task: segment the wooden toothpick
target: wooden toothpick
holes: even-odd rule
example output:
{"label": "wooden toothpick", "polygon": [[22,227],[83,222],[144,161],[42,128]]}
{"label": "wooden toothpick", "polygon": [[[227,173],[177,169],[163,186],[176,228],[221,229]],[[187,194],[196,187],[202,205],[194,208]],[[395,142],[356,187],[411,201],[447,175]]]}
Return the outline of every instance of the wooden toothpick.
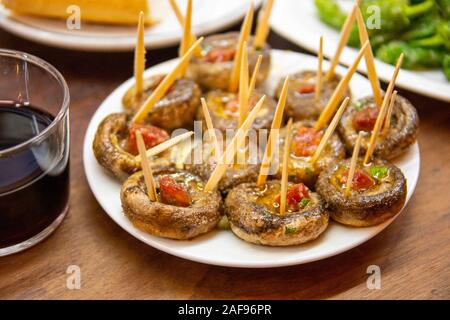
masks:
{"label": "wooden toothpick", "polygon": [[138,150],[141,157],[141,164],[148,195],[151,201],[157,201],[157,196],[156,191],[155,184],[152,171],[148,158],[146,156],[146,150],[142,135],[140,131],[136,131],[136,138]]}
{"label": "wooden toothpick", "polygon": [[[370,81],[374,97],[375,102],[379,108],[381,107],[382,101],[382,97],[380,85],[376,70],[372,48],[369,41],[368,49],[365,52],[365,59],[367,70],[368,77]],[[365,23],[361,12],[358,6],[356,10],[356,18],[358,26],[359,32],[360,41],[361,45],[367,42],[369,38]]]}
{"label": "wooden toothpick", "polygon": [[200,44],[204,40],[201,38],[195,42],[186,53],[178,62],[169,74],[167,74],[158,86],[140,108],[132,119],[132,123],[138,123],[142,121],[157,102],[160,100],[175,81],[180,72],[184,66],[189,60],[193,54],[195,50]]}
{"label": "wooden toothpick", "polygon": [[286,210],[286,201],[288,182],[288,167],[290,155],[291,138],[292,122],[292,118],[290,118],[287,125],[283,156],[282,171],[281,187],[280,204],[280,215],[284,215]]}
{"label": "wooden toothpick", "polygon": [[243,50],[247,50],[247,47],[244,47],[244,42],[248,42],[249,37],[250,35],[253,18],[254,10],[254,6],[252,1],[243,23],[240,32],[238,43],[236,48],[236,52],[230,78],[229,89],[230,92],[234,92],[238,91],[241,66],[240,67],[242,56]]}
{"label": "wooden toothpick", "polygon": [[201,101],[202,109],[207,127],[209,136],[211,139],[214,146],[215,154],[216,157],[219,157],[221,154],[221,149],[219,145],[215,131],[206,101],[202,96]]}
{"label": "wooden toothpick", "polygon": [[356,59],[352,65],[351,65],[346,74],[341,80],[333,93],[332,97],[331,97],[323,111],[321,113],[315,125],[315,130],[320,130],[327,124],[329,120],[332,116],[338,104],[349,84],[366,50],[368,46],[369,42],[366,42],[361,48]]}
{"label": "wooden toothpick", "polygon": [[238,130],[236,134],[228,145],[225,151],[220,158],[204,189],[207,192],[211,191],[215,188],[225,172],[229,165],[230,159],[233,159],[236,154],[237,150],[245,143],[245,139],[248,132],[263,104],[266,96],[262,96],[258,102],[249,114],[247,118],[242,125]]}
{"label": "wooden toothpick", "polygon": [[340,37],[337,48],[334,55],[329,69],[327,73],[327,80],[330,81],[334,77],[335,71],[336,66],[338,65],[341,54],[348,41],[348,40],[353,23],[355,19],[355,14],[361,0],[356,0],[351,10],[348,15],[340,33]]}
{"label": "wooden toothpick", "polygon": [[259,55],[253,71],[249,87],[248,91],[249,97],[249,98],[251,97],[256,85],[257,77],[260,67],[262,60],[262,55]]}
{"label": "wooden toothpick", "polygon": [[313,156],[310,161],[313,166],[319,158],[321,156],[320,155],[325,147],[327,142],[331,136],[334,132],[342,116],[342,115],[350,100],[350,98],[346,97],[341,104],[333,119],[324,134]]}
{"label": "wooden toothpick", "polygon": [[376,122],[372,131],[368,147],[364,160],[364,164],[368,164],[371,158],[375,148],[378,138],[379,133],[386,114],[387,109],[392,93],[394,89],[396,80],[402,63],[403,62],[404,54],[402,53],[399,58],[395,67],[394,72],[384,97],[382,105],[377,118]]}
{"label": "wooden toothpick", "polygon": [[274,0],[267,0],[263,10],[260,13],[258,19],[258,23],[257,27],[253,45],[255,49],[263,48],[265,44],[269,31],[269,21],[271,13],[273,6]]}
{"label": "wooden toothpick", "polygon": [[[239,105],[239,125],[240,127],[247,117],[248,111],[248,102],[249,98],[248,93],[249,86],[248,79],[248,67],[247,50],[242,51],[241,68],[240,72],[239,93],[238,101]],[[248,42],[244,42],[244,46],[245,48]]]}
{"label": "wooden toothpick", "polygon": [[349,169],[348,174],[345,192],[345,196],[349,197],[352,186],[352,183],[359,155],[359,153],[361,142],[363,136],[363,132],[361,131],[360,131],[354,148],[350,165]]}
{"label": "wooden toothpick", "polygon": [[315,94],[315,98],[316,104],[320,102],[322,87],[322,83],[323,63],[323,36],[320,36],[319,46],[318,59],[318,66],[316,78]]}
{"label": "wooden toothpick", "polygon": [[269,171],[273,157],[274,152],[277,145],[277,136],[276,134],[280,128],[283,117],[284,110],[285,106],[288,89],[289,81],[289,77],[286,77],[284,82],[278,103],[276,108],[275,115],[273,119],[269,136],[268,140],[261,165],[260,170],[257,181],[257,186],[262,186],[266,182]]}
{"label": "wooden toothpick", "polygon": [[[195,133],[192,131],[190,131],[179,135],[164,142],[155,146],[155,147],[151,148],[146,151],[146,157],[149,158],[153,156],[157,155],[176,145],[182,141],[185,140],[193,135]],[[141,161],[141,156],[140,154],[135,157],[136,162],[137,161]]]}
{"label": "wooden toothpick", "polygon": [[386,135],[388,134],[390,128],[390,124],[393,110],[397,96],[397,91],[394,91],[391,98],[387,113],[384,124],[383,130],[383,134]]}
{"label": "wooden toothpick", "polygon": [[146,59],[145,61],[146,51],[144,41],[144,30],[145,32],[144,23],[144,13],[142,10],[139,15],[136,44],[135,50],[134,61],[134,66],[135,88],[135,94],[137,95],[141,94],[143,90],[144,74]]}

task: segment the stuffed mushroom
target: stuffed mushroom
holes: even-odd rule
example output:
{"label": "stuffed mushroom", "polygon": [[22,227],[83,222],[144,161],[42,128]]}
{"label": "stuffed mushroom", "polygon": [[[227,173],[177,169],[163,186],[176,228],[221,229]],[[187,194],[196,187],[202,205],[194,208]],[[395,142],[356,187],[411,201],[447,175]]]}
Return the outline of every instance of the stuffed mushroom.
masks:
{"label": "stuffed mushroom", "polygon": [[[200,100],[201,91],[199,87],[193,80],[186,78],[182,78],[176,80],[164,97],[159,100],[149,112],[146,119],[149,122],[167,130],[171,130],[182,127],[191,126],[195,116]],[[144,88],[142,94],[136,94],[134,85],[125,94],[122,101],[125,109],[133,113],[137,111],[144,103],[165,77],[165,75],[156,75],[144,79]]]}
{"label": "stuffed mushroom", "polygon": [[147,189],[142,172],[138,172],[129,177],[124,183],[121,189],[121,196],[122,206],[125,214],[136,227],[153,235],[166,238],[182,240],[191,239],[214,229],[221,217],[221,196],[217,191],[207,192],[203,190],[204,180],[190,172],[169,167],[161,167],[153,170],[156,186],[158,201],[151,201],[147,193]]}
{"label": "stuffed mushroom", "polygon": [[407,190],[407,185],[405,177],[399,168],[383,160],[378,159],[369,164],[364,165],[362,159],[358,161],[356,167],[350,190],[347,195],[345,191],[351,159],[346,159],[330,167],[321,173],[316,184],[316,189],[326,202],[330,215],[333,220],[346,225],[356,227],[364,227],[376,225],[385,221],[396,215],[403,207],[406,200]]}
{"label": "stuffed mushroom", "polygon": [[[345,148],[338,136],[334,134],[331,136],[317,161],[313,166],[310,161],[316,150],[321,140],[324,130],[317,131],[313,126],[315,122],[310,120],[296,122],[292,125],[290,158],[288,162],[288,170],[290,179],[295,182],[301,182],[310,187],[314,186],[320,172],[332,164],[340,160],[345,158]],[[286,137],[285,127],[280,133],[282,137],[279,141],[279,155],[283,155],[285,137]],[[276,175],[279,179],[281,176],[281,169],[280,167]]]}
{"label": "stuffed mushroom", "polygon": [[[189,65],[189,70],[192,77],[199,85],[207,89],[219,89],[226,90],[228,89],[239,37],[239,32],[230,32],[228,33],[213,35],[205,38],[202,44],[202,53],[200,57],[193,57]],[[249,63],[249,72],[252,72],[256,64],[259,55],[263,56],[262,61],[257,78],[256,84],[259,85],[267,79],[269,73],[271,57],[270,54],[270,48],[267,44],[260,48],[255,49],[252,44],[254,40],[250,39],[247,46]]]}
{"label": "stuffed mushroom", "polygon": [[[143,125],[133,124],[129,122],[129,116],[125,113],[115,113],[108,116],[102,121],[97,129],[93,143],[93,148],[94,154],[99,164],[122,181],[132,173],[141,170],[141,163],[134,158],[138,153],[136,139],[136,132],[140,131],[143,137],[146,148],[150,148],[159,144],[169,139],[169,134],[164,130],[148,124]],[[169,163],[168,151],[152,159],[152,163],[160,165]]]}
{"label": "stuffed mushroom", "polygon": [[289,183],[286,200],[287,208],[285,215],[279,215],[281,183],[277,180],[273,180],[260,187],[253,183],[247,183],[241,184],[231,190],[225,201],[225,210],[231,229],[236,236],[250,243],[272,246],[287,246],[300,244],[314,240],[327,228],[329,217],[325,209],[325,204],[320,195],[309,190],[305,185]]}
{"label": "stuffed mushroom", "polygon": [[[329,100],[333,94],[341,79],[340,75],[336,75],[330,80],[326,80],[325,75],[322,78],[323,80],[321,93],[319,101],[316,101],[315,96],[315,92],[317,77],[317,72],[308,70],[304,71],[298,72],[290,76],[289,81],[289,87],[286,102],[286,115],[297,121],[307,119],[317,119],[320,115]],[[279,99],[282,89],[284,80],[279,83],[275,93],[276,98]],[[348,88],[343,95],[342,100],[346,97],[351,97],[351,93]]]}
{"label": "stuffed mushroom", "polygon": [[[419,124],[419,118],[416,110],[412,104],[406,99],[397,95],[392,111],[390,122],[390,126],[387,132],[382,129],[375,148],[373,155],[384,159],[390,160],[395,158],[402,154],[405,150],[415,142],[417,137]],[[379,113],[379,109],[375,103],[372,97],[367,97],[354,103],[352,107],[347,108],[342,117],[338,129],[345,144],[348,151],[351,152],[355,146],[358,135],[361,130],[364,134],[361,142],[360,155],[366,152],[370,139],[370,134],[373,129]]]}
{"label": "stuffed mushroom", "polygon": [[[237,130],[239,126],[239,107],[238,94],[220,90],[212,90],[206,94],[206,100],[213,125],[214,128],[224,132],[227,130]],[[271,98],[266,96],[263,104],[252,126],[252,128],[256,130],[263,129],[270,129],[270,128],[276,108],[276,102]],[[259,90],[254,90],[249,100],[249,109],[253,108],[263,95]],[[204,121],[204,117],[202,108],[198,108],[197,116],[196,119]]]}

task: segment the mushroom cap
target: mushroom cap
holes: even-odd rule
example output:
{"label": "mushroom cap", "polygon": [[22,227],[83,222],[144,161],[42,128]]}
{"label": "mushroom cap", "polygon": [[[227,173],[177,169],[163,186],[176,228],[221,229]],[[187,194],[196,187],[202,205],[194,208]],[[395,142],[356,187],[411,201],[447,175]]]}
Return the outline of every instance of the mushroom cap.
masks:
{"label": "mushroom cap", "polygon": [[[153,235],[173,239],[184,240],[193,238],[197,236],[208,232],[215,228],[221,217],[221,207],[222,199],[218,191],[206,192],[202,190],[190,190],[192,200],[192,204],[188,207],[181,207],[170,205],[160,202],[153,202],[149,199],[142,172],[137,172],[128,178],[124,183],[121,189],[121,196],[122,206],[125,214],[136,227]],[[173,167],[160,167],[153,170],[155,178],[161,175],[170,174],[182,174],[201,183],[205,182],[199,177],[186,171],[177,169]]]}
{"label": "mushroom cap", "polygon": [[[325,203],[319,195],[310,191],[310,195],[315,199],[314,205],[308,206],[302,210],[297,212],[287,212],[283,216],[272,212],[263,204],[257,203],[254,199],[255,191],[261,189],[254,183],[245,183],[237,186],[230,191],[225,201],[225,212],[228,218],[231,229],[236,236],[248,242],[271,246],[288,246],[301,244],[314,240],[327,228],[329,217],[325,209]],[[281,184],[277,179],[266,182],[266,187],[275,184]]]}

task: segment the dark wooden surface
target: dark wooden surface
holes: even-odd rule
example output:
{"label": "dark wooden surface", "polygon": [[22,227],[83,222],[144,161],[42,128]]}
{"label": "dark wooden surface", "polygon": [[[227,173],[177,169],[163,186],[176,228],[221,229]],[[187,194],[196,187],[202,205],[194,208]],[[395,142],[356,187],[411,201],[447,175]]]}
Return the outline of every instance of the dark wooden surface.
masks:
{"label": "dark wooden surface", "polygon": [[[99,298],[114,299],[140,298],[149,299],[300,299],[329,298],[357,299],[386,298],[390,299],[413,298],[450,299],[450,143],[450,104],[402,91],[417,106],[421,120],[419,142],[421,150],[421,172],[419,182],[413,197],[403,214],[383,232],[363,245],[340,255],[314,263],[284,268],[255,270],[218,267],[201,264],[174,257],[145,245],[124,231],[103,212],[90,191],[84,173],[82,158],[82,143],[90,118],[103,99],[121,83],[132,75],[133,54],[129,53],[82,53],[41,46],[0,31],[1,47],[29,52],[47,60],[59,69],[68,82],[71,93],[71,206],[69,214],[55,234],[39,245],[22,253],[0,259],[0,299],[95,299]],[[78,265],[81,269],[81,290],[69,290],[66,286],[66,270],[69,265]],[[381,290],[369,290],[366,285],[367,275],[366,270],[369,265],[378,265],[381,269]],[[149,51],[148,61],[149,66],[176,56],[176,48]],[[269,41],[273,47],[298,51],[300,49],[271,33]]]}

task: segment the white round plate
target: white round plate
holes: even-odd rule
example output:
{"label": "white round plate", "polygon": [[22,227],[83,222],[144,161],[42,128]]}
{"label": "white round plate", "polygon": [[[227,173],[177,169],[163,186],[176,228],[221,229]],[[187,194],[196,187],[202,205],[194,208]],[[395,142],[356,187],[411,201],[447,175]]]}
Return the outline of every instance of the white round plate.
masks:
{"label": "white round plate", "polygon": [[[66,21],[37,17],[13,15],[0,4],[0,27],[12,33],[30,40],[58,47],[90,51],[128,51],[134,49],[136,26],[119,26],[82,23],[80,30],[69,30],[66,26]],[[235,23],[244,16],[251,0],[223,0],[219,1],[203,0],[193,0],[193,33],[200,35],[211,33],[227,27]],[[180,41],[182,32],[178,22],[170,7],[168,0],[149,0],[150,8],[153,18],[159,20],[157,24],[147,28],[145,34],[145,45],[152,49],[174,45]],[[187,0],[176,0],[183,11],[186,6]],[[259,4],[262,0],[256,0],[254,4]]]}
{"label": "white round plate", "polygon": [[[271,17],[270,24],[273,30],[290,41],[311,51],[318,52],[320,34],[324,36],[324,55],[329,58],[333,56],[337,46],[339,37],[339,32],[319,20],[313,0],[300,1],[296,0],[283,0],[275,2]],[[441,70],[421,71],[411,71],[402,69],[398,76],[396,84],[402,88],[424,95],[445,101],[450,102],[450,81],[447,80]],[[379,78],[389,83],[394,70],[393,66],[376,59],[376,67]],[[347,47],[343,51],[340,60],[344,65],[350,65],[356,58],[358,51],[353,48]],[[363,60],[359,66],[358,70],[364,73],[366,72],[365,64]],[[344,10],[352,1],[342,1]]]}
{"label": "white round plate", "polygon": [[[316,240],[310,243],[299,246],[280,248],[260,246],[251,244],[237,238],[231,231],[217,230],[189,241],[178,241],[161,238],[150,235],[135,228],[122,212],[120,197],[120,183],[110,175],[97,163],[92,150],[92,144],[97,127],[104,117],[111,113],[122,111],[121,99],[126,90],[134,83],[132,78],[116,89],[101,105],[92,118],[86,133],[84,144],[84,159],[85,171],[90,187],[99,203],[110,217],[125,230],[140,240],[158,249],[173,255],[198,262],[222,266],[259,268],[266,267],[275,267],[299,264],[322,259],[341,253],[357,246],[373,237],[389,225],[393,219],[378,226],[367,228],[350,228],[331,222],[327,230]],[[271,74],[264,89],[268,93],[273,93],[276,85],[281,78],[290,73],[316,66],[317,61],[315,57],[288,51],[272,50],[272,67]],[[401,168],[407,179],[408,185],[407,201],[411,198],[418,179],[420,162],[419,147],[415,143],[403,157],[394,162]],[[351,87],[355,100],[371,94],[370,82],[360,75],[356,73],[351,82]],[[167,71],[174,63],[174,59],[147,70],[147,75]],[[345,72],[345,68],[340,67],[336,70],[341,74]]]}

